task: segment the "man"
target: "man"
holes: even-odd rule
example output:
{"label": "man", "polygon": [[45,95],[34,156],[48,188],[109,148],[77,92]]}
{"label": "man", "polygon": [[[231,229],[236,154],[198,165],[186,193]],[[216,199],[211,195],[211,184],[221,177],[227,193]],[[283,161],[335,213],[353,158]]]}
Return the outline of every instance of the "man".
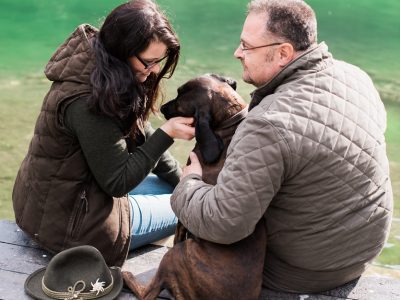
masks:
{"label": "man", "polygon": [[316,18],[314,12],[305,2],[298,0],[254,0],[249,5],[249,9],[235,56],[243,64],[243,80],[257,87],[252,96],[248,116],[239,126],[229,147],[226,162],[214,187],[201,181],[201,168],[195,155],[191,154],[191,165],[185,168],[182,178],[171,199],[173,209],[181,221],[193,234],[210,241],[227,244],[240,240],[251,234],[260,219],[265,217],[268,237],[263,282],[264,287],[289,292],[318,292],[337,287],[359,277],[368,263],[380,253],[388,236],[392,212],[392,195],[384,135],[387,120],[384,107],[369,77],[357,67],[333,59],[325,43],[317,44]]}

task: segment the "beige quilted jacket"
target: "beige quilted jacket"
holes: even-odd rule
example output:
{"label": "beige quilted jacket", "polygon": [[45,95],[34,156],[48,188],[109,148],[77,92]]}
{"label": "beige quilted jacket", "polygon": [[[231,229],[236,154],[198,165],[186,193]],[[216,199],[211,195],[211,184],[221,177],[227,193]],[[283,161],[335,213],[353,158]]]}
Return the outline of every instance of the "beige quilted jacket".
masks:
{"label": "beige quilted jacket", "polygon": [[295,292],[314,292],[333,288],[358,277],[364,270],[366,264],[379,254],[388,235],[392,212],[392,194],[385,143],[386,114],[380,98],[369,77],[357,67],[333,59],[325,44],[321,43],[291,63],[268,83],[253,93],[249,114],[236,131],[228,150],[227,159],[215,186],[206,185],[196,174],[184,178],[176,188],[172,198],[172,206],[179,219],[194,234],[204,239],[226,244],[241,240],[252,232],[260,218],[266,218],[268,232],[267,251],[264,272],[264,287]]}

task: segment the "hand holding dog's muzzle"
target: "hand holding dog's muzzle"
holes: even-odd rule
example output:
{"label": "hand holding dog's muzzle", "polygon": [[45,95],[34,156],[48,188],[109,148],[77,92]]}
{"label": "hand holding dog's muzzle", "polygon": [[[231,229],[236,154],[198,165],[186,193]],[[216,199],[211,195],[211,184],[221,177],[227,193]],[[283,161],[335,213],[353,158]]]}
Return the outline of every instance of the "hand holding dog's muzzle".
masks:
{"label": "hand holding dog's muzzle", "polygon": [[174,139],[177,138],[177,139],[190,140],[195,136],[195,128],[191,126],[194,122],[194,118],[179,117],[175,117],[170,119],[163,124],[160,128],[172,138]]}

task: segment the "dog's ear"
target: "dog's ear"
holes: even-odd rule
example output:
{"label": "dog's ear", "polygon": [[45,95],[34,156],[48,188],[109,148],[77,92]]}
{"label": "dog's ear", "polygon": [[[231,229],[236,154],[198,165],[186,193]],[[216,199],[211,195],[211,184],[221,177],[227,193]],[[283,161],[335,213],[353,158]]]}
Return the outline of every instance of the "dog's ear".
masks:
{"label": "dog's ear", "polygon": [[220,137],[218,136],[212,131],[211,126],[212,118],[210,113],[198,110],[197,109],[195,116],[196,120],[195,127],[195,132],[196,140],[198,144],[200,152],[202,156],[203,160],[206,164],[210,164],[218,160],[223,150],[223,143]]}
{"label": "dog's ear", "polygon": [[226,77],[219,75],[215,74],[211,74],[209,75],[223,82],[225,82],[231,86],[235,91],[237,87],[237,83],[234,79],[227,77]]}

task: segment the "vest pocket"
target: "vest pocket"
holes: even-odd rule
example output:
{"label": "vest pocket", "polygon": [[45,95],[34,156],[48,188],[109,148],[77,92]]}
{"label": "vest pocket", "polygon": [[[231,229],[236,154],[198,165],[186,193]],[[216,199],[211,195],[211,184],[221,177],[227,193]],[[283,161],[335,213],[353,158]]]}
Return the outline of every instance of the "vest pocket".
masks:
{"label": "vest pocket", "polygon": [[73,211],[70,219],[68,231],[68,236],[73,240],[79,238],[80,234],[80,231],[82,227],[83,220],[88,210],[88,201],[86,197],[86,190],[83,190],[80,194],[78,199],[75,203]]}

